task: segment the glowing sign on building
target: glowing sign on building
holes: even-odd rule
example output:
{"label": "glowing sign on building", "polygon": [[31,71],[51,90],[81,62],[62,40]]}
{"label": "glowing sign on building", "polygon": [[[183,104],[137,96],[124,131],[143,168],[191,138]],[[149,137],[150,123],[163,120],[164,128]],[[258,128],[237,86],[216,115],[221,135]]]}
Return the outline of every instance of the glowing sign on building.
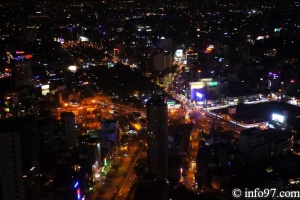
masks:
{"label": "glowing sign on building", "polygon": [[212,53],[210,52],[214,49],[214,45],[209,45],[206,49],[205,53]]}
{"label": "glowing sign on building", "polygon": [[205,95],[205,89],[204,91],[205,86],[205,82],[201,82],[203,81],[199,82],[191,82],[190,85],[190,99],[193,100],[199,101],[203,101],[205,96],[204,93]]}
{"label": "glowing sign on building", "polygon": [[200,81],[202,82],[192,82],[190,83],[191,89],[198,89],[196,88],[200,89],[198,88],[204,88],[205,86],[204,82]]}
{"label": "glowing sign on building", "polygon": [[27,55],[23,55],[25,56],[25,59],[29,59],[33,57],[32,56],[31,54]]}
{"label": "glowing sign on building", "polygon": [[90,39],[84,36],[79,36],[79,40],[82,42],[86,42],[84,41],[88,42],[89,40]]}
{"label": "glowing sign on building", "polygon": [[273,121],[277,121],[281,123],[285,122],[284,121],[284,116],[282,115],[277,114],[273,113],[272,115],[272,119]]}
{"label": "glowing sign on building", "polygon": [[64,43],[64,39],[62,38],[54,38],[54,41],[57,42],[61,43],[62,45]]}
{"label": "glowing sign on building", "polygon": [[19,56],[12,58],[15,60],[29,59],[33,58],[32,57],[32,54],[28,54],[26,55],[17,55]]}
{"label": "glowing sign on building", "polygon": [[175,56],[179,58],[182,58],[183,56],[183,50],[181,49],[177,49],[179,50],[176,50]]}
{"label": "glowing sign on building", "polygon": [[274,32],[280,32],[282,28],[274,28]]}
{"label": "glowing sign on building", "polygon": [[200,98],[203,98],[203,94],[199,92],[196,92],[196,96]]}
{"label": "glowing sign on building", "polygon": [[168,107],[173,107],[176,103],[176,101],[172,99],[168,99],[167,98],[166,103]]}
{"label": "glowing sign on building", "polygon": [[49,84],[45,85],[41,85],[42,95],[48,95],[46,94],[50,92],[49,88],[50,90]]}
{"label": "glowing sign on building", "polygon": [[24,54],[24,51],[16,51],[16,54]]}
{"label": "glowing sign on building", "polygon": [[75,65],[71,65],[68,67],[68,71],[69,70],[72,72],[76,72],[77,68]]}
{"label": "glowing sign on building", "polygon": [[210,81],[209,83],[208,81],[208,86],[211,87],[215,87],[219,84],[218,83],[217,81]]}

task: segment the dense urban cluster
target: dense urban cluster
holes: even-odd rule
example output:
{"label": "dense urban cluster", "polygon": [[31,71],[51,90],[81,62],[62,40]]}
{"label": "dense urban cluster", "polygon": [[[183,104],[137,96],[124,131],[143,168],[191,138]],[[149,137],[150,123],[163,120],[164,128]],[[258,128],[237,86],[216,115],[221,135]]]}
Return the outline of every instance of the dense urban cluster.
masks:
{"label": "dense urban cluster", "polygon": [[137,199],[232,199],[233,189],[275,188],[279,191],[300,190],[300,117],[300,72],[299,68],[300,50],[300,1],[293,0],[277,1],[256,0],[252,1],[229,0],[225,1],[191,0],[134,0],[72,1],[6,0],[0,3],[0,157],[0,199],[8,200],[21,199]]}

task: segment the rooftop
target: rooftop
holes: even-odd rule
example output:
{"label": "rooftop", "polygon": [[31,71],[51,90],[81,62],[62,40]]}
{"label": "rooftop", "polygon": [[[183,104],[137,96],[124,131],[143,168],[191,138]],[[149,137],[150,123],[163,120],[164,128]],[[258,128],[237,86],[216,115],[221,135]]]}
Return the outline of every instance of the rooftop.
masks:
{"label": "rooftop", "polygon": [[[263,102],[265,103],[253,104],[245,104],[236,106],[236,114],[234,114],[230,115],[231,118],[236,121],[242,122],[246,124],[256,123],[270,121],[273,113],[284,115],[283,114],[286,110],[288,114],[288,116],[295,116],[299,115],[300,111],[300,107],[299,107],[289,104],[281,102]],[[218,109],[211,112],[213,112],[219,114],[228,114],[228,109],[226,108],[222,108],[224,109]]]}

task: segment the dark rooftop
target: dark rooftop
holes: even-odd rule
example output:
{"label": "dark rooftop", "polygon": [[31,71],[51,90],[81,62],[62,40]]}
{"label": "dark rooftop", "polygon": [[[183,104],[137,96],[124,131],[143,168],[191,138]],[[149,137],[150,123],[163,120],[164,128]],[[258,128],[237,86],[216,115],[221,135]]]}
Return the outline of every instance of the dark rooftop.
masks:
{"label": "dark rooftop", "polygon": [[[299,107],[289,104],[282,102],[264,102],[266,103],[252,104],[248,104],[238,105],[236,108],[236,114],[234,114],[230,115],[232,119],[238,121],[242,121],[247,124],[263,122],[270,121],[271,119],[272,113],[280,114],[283,115],[284,111],[288,111],[288,116],[295,116],[299,115],[300,111],[300,107]],[[211,112],[213,112],[219,114],[228,114],[228,109],[226,108],[222,108],[224,109],[218,109]]]}

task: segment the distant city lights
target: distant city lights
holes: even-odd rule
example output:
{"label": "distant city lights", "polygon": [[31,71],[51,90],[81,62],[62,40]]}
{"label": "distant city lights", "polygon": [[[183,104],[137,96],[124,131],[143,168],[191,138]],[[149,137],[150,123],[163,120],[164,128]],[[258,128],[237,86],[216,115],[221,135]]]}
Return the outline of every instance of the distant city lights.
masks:
{"label": "distant city lights", "polygon": [[74,73],[75,71],[76,73],[77,67],[74,65],[70,65],[68,68],[68,70]]}

